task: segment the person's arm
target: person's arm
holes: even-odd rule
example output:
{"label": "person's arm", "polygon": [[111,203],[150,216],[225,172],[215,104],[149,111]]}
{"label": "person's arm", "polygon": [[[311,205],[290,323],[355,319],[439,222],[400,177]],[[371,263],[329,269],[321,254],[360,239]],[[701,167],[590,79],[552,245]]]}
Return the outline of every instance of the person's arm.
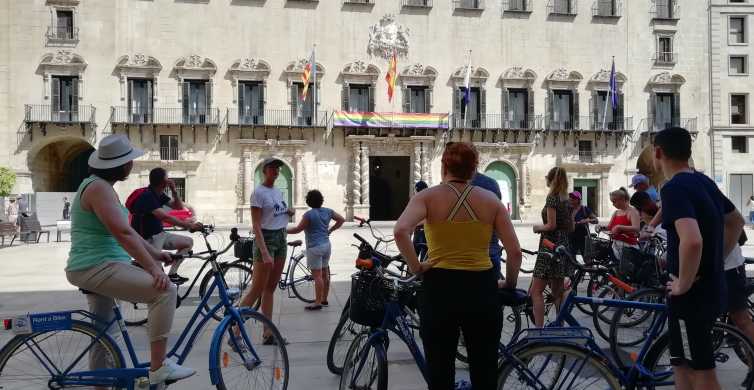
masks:
{"label": "person's arm", "polygon": [[504,284],[504,288],[515,288],[516,286],[522,260],[522,252],[518,239],[506,208],[500,202],[494,223],[495,230],[499,238],[503,242],[503,247],[506,253],[506,276]]}
{"label": "person's arm", "polygon": [[556,208],[546,207],[547,220],[547,224],[540,224],[534,225],[533,229],[534,233],[539,233],[553,231],[555,230],[557,225],[556,222]]}
{"label": "person's arm", "polygon": [[332,218],[335,222],[335,224],[331,227],[328,229],[329,234],[340,228],[341,228],[345,221],[344,217],[334,211],[332,213]]}
{"label": "person's arm", "polygon": [[424,191],[410,199],[408,204],[399,218],[394,228],[394,234],[395,242],[401,254],[406,261],[412,273],[417,274],[429,269],[429,265],[421,265],[426,263],[420,263],[416,253],[411,239],[411,235],[418,223],[425,219],[427,215],[426,205],[424,201]]}
{"label": "person's arm", "polygon": [[266,245],[262,231],[261,225],[262,213],[262,209],[258,207],[251,207],[252,226],[252,230],[254,233],[254,245],[259,249],[262,259],[266,263],[272,263],[273,261]]}
{"label": "person's arm", "polygon": [[692,286],[695,280],[700,266],[703,244],[703,242],[696,218],[682,218],[675,221],[675,226],[679,239],[679,276],[670,275],[672,279],[671,283],[671,295],[681,295],[686,293]]}
{"label": "person's arm", "polygon": [[306,213],[302,218],[298,225],[294,227],[288,228],[287,231],[288,234],[297,234],[305,230],[308,226],[308,219]]}
{"label": "person's arm", "polygon": [[169,204],[169,207],[175,210],[181,210],[184,208],[184,204],[177,191],[174,181],[170,179],[167,179],[167,183],[168,187],[171,191],[172,199]]}
{"label": "person's arm", "polygon": [[84,191],[83,200],[125,251],[137,261],[154,279],[154,286],[162,290],[166,289],[170,283],[161,266],[155,259],[162,256],[161,251],[157,257],[150,245],[145,242],[130,226],[120,210],[119,201],[113,189],[107,184],[101,181],[95,181]]}
{"label": "person's arm", "polygon": [[723,258],[727,258],[729,254],[733,251],[738,244],[738,242],[746,222],[743,217],[737,209],[733,208],[734,210],[724,215],[724,254]]}
{"label": "person's arm", "polygon": [[657,211],[657,212],[650,222],[649,221],[649,225],[652,229],[656,227],[662,223],[662,207],[660,206]]}
{"label": "person's arm", "polygon": [[198,222],[192,222],[185,220],[181,220],[171,215],[162,208],[160,207],[150,211],[159,221],[164,222],[168,222],[174,226],[178,226],[183,228],[187,230],[200,230],[203,225]]}

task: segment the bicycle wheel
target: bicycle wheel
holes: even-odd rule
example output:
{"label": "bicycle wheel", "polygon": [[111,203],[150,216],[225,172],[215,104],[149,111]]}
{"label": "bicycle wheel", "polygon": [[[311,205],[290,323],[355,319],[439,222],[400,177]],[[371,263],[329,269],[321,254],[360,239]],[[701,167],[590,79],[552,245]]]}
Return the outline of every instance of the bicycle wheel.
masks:
{"label": "bicycle wheel", "polygon": [[145,303],[137,303],[125,301],[119,301],[120,308],[124,321],[127,326],[141,326],[147,322],[148,309],[148,305]]}
{"label": "bicycle wheel", "polygon": [[[615,312],[610,325],[608,341],[610,345],[610,350],[616,364],[621,368],[625,368],[633,363],[633,356],[638,354],[646,339],[650,334],[652,324],[659,313],[655,311],[636,308],[619,308]],[[662,290],[648,289],[636,291],[625,299],[638,302],[659,304],[665,302],[665,294]]]}
{"label": "bicycle wheel", "polygon": [[[0,351],[0,389],[7,390],[15,390],[44,389],[53,388],[59,378],[53,377],[50,372],[61,372],[70,367],[72,372],[90,371],[90,359],[97,363],[98,368],[111,368],[116,369],[125,367],[119,348],[110,338],[100,337],[97,330],[90,324],[82,321],[74,320],[70,329],[62,330],[45,331],[26,335],[19,335],[10,340]],[[94,345],[89,353],[83,353],[93,342]],[[96,347],[98,351],[96,358],[92,353]],[[44,361],[40,360],[42,351],[44,355]]]}
{"label": "bicycle wheel", "polygon": [[[606,341],[610,341],[610,326],[618,308],[606,306],[596,306],[593,311],[592,318],[595,329],[601,338]],[[612,285],[606,285],[597,293],[597,298],[602,299],[624,299],[613,287]]]}
{"label": "bicycle wheel", "polygon": [[[221,271],[228,289],[237,289],[242,296],[251,283],[252,277],[252,270],[241,264],[232,263],[230,264],[221,264]],[[203,278],[200,284],[199,291],[200,300],[204,297],[214,281],[215,275],[211,270]],[[203,310],[208,312],[220,302],[219,289],[215,288],[212,293],[212,295],[204,306]],[[223,312],[217,312],[212,317],[219,322],[223,317]]]}
{"label": "bicycle wheel", "polygon": [[315,289],[314,280],[312,276],[311,271],[304,260],[304,254],[302,253],[291,261],[295,262],[291,268],[289,278],[289,282],[295,296],[302,301],[306,303],[313,303],[315,300]]}
{"label": "bicycle wheel", "polygon": [[[260,313],[252,310],[242,310],[241,315],[244,321],[243,326],[252,345],[246,346],[242,337],[235,337],[238,348],[231,342],[230,336],[235,334],[238,324],[234,321],[227,322],[223,330],[217,357],[218,367],[218,382],[216,386],[218,390],[247,389],[251,388],[283,390],[287,389],[289,378],[289,361],[284,340],[273,323]],[[269,334],[269,339],[274,341],[270,344],[265,344],[265,333]],[[259,359],[253,359],[254,352]],[[243,352],[243,357],[238,350]]]}
{"label": "bicycle wheel", "polygon": [[[722,388],[744,388],[750,390],[754,389],[754,382],[750,379],[754,373],[751,368],[754,361],[754,344],[742,333],[732,326],[717,321],[713,327],[711,336],[713,341],[714,358],[716,367],[715,369]],[[644,366],[655,375],[669,377],[672,373],[670,362],[669,341],[669,334],[665,333],[653,343],[644,361]],[[656,387],[649,384],[646,389],[652,390]]]}
{"label": "bicycle wheel", "polygon": [[[619,381],[606,365],[601,362],[591,351],[573,345],[563,344],[537,344],[527,345],[513,353],[514,359],[507,359],[504,363],[499,376],[498,385],[498,390],[539,388],[556,389],[586,389],[601,390],[612,389],[617,390],[621,389]],[[535,386],[537,380],[543,387]]]}
{"label": "bicycle wheel", "polygon": [[385,351],[382,345],[374,344],[367,344],[369,337],[369,332],[361,332],[352,342],[347,353],[339,386],[339,390],[387,390],[388,375],[387,368],[387,360]]}
{"label": "bicycle wheel", "polygon": [[334,374],[341,375],[343,371],[343,367],[348,349],[356,336],[367,328],[352,321],[349,316],[350,302],[350,297],[346,302],[337,325],[334,331],[329,343],[326,357],[328,370]]}

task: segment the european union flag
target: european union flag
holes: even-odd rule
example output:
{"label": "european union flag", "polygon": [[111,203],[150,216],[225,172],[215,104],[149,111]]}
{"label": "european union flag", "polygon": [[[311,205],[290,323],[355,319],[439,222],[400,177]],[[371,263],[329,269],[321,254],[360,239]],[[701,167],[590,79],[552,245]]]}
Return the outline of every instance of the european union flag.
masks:
{"label": "european union flag", "polygon": [[613,59],[611,71],[609,84],[611,99],[611,105],[613,110],[617,110],[619,102],[618,99],[618,89],[616,75],[614,59]]}

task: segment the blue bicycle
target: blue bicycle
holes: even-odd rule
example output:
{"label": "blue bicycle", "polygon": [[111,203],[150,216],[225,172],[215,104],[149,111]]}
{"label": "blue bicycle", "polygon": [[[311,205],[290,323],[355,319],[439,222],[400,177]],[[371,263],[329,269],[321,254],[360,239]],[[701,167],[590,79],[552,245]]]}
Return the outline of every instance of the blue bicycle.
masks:
{"label": "blue bicycle", "polygon": [[[97,327],[94,322],[100,324],[92,313],[82,310],[32,314],[3,321],[5,328],[18,334],[0,350],[0,389],[11,390],[79,388],[85,386],[100,388],[133,390],[150,388],[148,380],[149,362],[139,362],[119,309],[116,305],[113,309],[116,318]],[[212,227],[208,226],[202,231],[208,251],[187,256],[209,262],[214,275],[213,282],[175,344],[167,355],[181,365],[186,360],[199,336],[215,314],[222,313],[223,319],[214,331],[209,352],[209,371],[211,384],[218,389],[271,389],[286,390],[289,379],[289,362],[284,341],[274,324],[261,314],[251,309],[238,309],[232,305],[242,292],[226,286],[217,258],[230,249],[238,238],[237,229],[232,229],[230,245],[221,251],[213,250],[207,240]],[[121,335],[131,362],[128,368],[122,349],[110,333]],[[208,311],[204,309],[216,290],[220,300]],[[271,335],[274,341],[264,343]]]}

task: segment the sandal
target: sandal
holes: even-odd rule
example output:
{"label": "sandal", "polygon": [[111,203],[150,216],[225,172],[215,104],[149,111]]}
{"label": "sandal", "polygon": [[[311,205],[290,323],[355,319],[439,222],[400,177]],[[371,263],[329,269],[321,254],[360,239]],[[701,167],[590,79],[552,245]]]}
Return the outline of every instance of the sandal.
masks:
{"label": "sandal", "polygon": [[310,311],[314,311],[321,310],[323,307],[323,305],[313,304],[314,305],[305,306],[305,310]]}
{"label": "sandal", "polygon": [[328,301],[324,301],[320,304],[323,306],[329,306],[329,305]]}
{"label": "sandal", "polygon": [[[268,335],[263,338],[263,345],[278,345],[277,340],[273,335]],[[281,337],[281,340],[284,346],[289,344],[286,339]]]}

